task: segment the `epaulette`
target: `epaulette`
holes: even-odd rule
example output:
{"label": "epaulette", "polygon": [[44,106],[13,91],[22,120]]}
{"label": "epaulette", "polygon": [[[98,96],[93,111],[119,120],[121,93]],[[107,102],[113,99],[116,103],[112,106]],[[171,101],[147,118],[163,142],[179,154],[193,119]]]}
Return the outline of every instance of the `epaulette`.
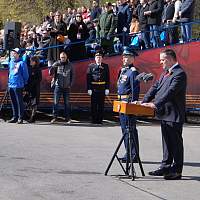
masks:
{"label": "epaulette", "polygon": [[97,65],[95,63],[91,63],[91,64],[88,65],[90,66]]}
{"label": "epaulette", "polygon": [[137,71],[138,70],[134,67],[131,67],[132,72],[133,71]]}

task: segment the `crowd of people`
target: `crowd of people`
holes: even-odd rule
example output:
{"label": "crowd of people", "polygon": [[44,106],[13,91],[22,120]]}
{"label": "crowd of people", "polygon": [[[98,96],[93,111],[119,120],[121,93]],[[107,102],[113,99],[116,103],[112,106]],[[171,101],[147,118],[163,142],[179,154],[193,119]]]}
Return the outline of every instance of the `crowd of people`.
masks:
{"label": "crowd of people", "polygon": [[[68,8],[63,12],[58,11],[49,13],[49,15],[45,17],[41,25],[38,26],[26,24],[22,27],[21,40],[21,48],[32,49],[41,49],[36,51],[25,51],[29,55],[34,53],[44,60],[48,60],[48,65],[51,66],[59,57],[59,53],[64,50],[68,53],[70,60],[79,60],[89,56],[93,56],[95,51],[101,47],[106,54],[121,53],[124,45],[137,49],[146,49],[165,45],[178,43],[180,38],[185,42],[190,41],[192,37],[192,25],[188,22],[191,22],[193,18],[195,4],[195,0],[124,0],[119,0],[115,3],[108,2],[101,7],[94,0],[91,8],[86,8],[85,6],[75,9]],[[180,34],[177,24],[181,23],[181,30]]]}

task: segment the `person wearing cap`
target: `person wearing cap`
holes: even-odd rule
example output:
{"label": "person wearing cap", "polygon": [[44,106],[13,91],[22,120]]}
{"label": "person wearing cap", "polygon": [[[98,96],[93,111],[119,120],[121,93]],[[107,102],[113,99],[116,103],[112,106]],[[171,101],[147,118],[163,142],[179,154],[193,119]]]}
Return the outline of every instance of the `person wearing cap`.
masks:
{"label": "person wearing cap", "polygon": [[[117,87],[118,99],[121,101],[125,101],[130,103],[138,100],[139,96],[140,88],[139,82],[140,81],[136,80],[136,77],[139,73],[136,68],[133,64],[135,60],[135,57],[139,55],[132,49],[128,47],[124,47],[124,49],[122,57],[123,64],[118,77]],[[138,134],[136,127],[136,118],[132,115],[128,115],[121,113],[119,114],[122,133],[124,135],[125,135],[124,139],[124,143],[126,151],[125,155],[121,158],[119,159],[123,162],[127,162],[127,159],[129,162],[129,159],[127,153],[129,146],[128,147],[129,134],[131,134],[133,139],[134,136],[137,145],[137,149],[139,147]],[[133,162],[137,162],[136,150],[134,149],[136,148],[133,144],[132,147],[131,154]]]}
{"label": "person wearing cap", "polygon": [[12,119],[7,122],[10,123],[15,123],[17,122],[19,124],[23,123],[24,112],[23,95],[23,89],[26,84],[27,84],[29,76],[28,69],[26,63],[22,61],[22,60],[20,57],[20,49],[18,48],[16,48],[12,50],[12,58],[9,64],[9,71],[8,86],[11,99],[12,109],[13,115]]}
{"label": "person wearing cap", "polygon": [[90,64],[87,71],[87,87],[88,93],[91,97],[91,109],[92,119],[92,123],[97,124],[102,124],[104,108],[105,95],[109,95],[109,89],[110,79],[109,68],[108,64],[103,63],[102,60],[103,55],[101,51],[97,51],[95,55],[95,63]]}

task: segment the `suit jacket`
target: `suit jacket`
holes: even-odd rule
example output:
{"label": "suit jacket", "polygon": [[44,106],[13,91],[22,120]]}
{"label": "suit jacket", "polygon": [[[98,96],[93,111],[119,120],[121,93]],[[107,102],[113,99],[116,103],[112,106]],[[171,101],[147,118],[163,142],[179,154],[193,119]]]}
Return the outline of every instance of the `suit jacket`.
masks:
{"label": "suit jacket", "polygon": [[181,65],[176,65],[172,70],[170,74],[166,78],[164,74],[165,73],[161,74],[160,78],[149,90],[145,95],[143,101],[144,102],[149,102],[154,99],[154,103],[156,107],[156,114],[157,118],[166,121],[181,123],[183,123],[185,119],[185,115],[186,95],[186,89],[187,79],[186,74],[180,66]]}

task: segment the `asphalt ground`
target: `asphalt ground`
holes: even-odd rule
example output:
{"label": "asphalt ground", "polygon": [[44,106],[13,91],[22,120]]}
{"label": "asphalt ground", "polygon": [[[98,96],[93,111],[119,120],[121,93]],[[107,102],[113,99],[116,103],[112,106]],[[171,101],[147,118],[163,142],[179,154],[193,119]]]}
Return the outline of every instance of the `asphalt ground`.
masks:
{"label": "asphalt ground", "polygon": [[[105,171],[117,145],[121,137],[121,133],[117,118],[110,117],[105,120],[103,125],[94,125],[90,124],[89,119],[84,117],[73,119],[70,125],[61,120],[56,124],[51,125],[49,122],[51,118],[51,115],[47,121],[42,118],[34,124],[25,123],[21,125],[15,124],[8,124],[2,120],[0,123],[0,200],[105,200],[133,200],[169,199],[198,200],[200,196],[200,152],[199,148],[200,140],[200,128],[199,124],[185,124],[183,134],[184,138],[185,156],[183,175],[182,180],[171,181],[167,181],[160,177],[153,177],[148,175],[148,171],[156,169],[159,165],[162,156],[161,139],[159,123],[155,121],[139,121],[137,127],[138,127],[140,143],[140,155],[146,176],[142,177],[138,163],[134,164],[137,177],[134,181],[120,176],[124,174],[119,164],[115,159],[110,169],[107,176],[104,175]],[[121,146],[118,156],[122,156],[125,148]]]}

